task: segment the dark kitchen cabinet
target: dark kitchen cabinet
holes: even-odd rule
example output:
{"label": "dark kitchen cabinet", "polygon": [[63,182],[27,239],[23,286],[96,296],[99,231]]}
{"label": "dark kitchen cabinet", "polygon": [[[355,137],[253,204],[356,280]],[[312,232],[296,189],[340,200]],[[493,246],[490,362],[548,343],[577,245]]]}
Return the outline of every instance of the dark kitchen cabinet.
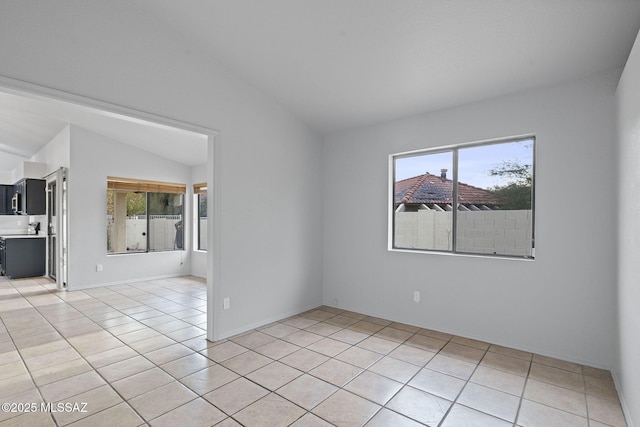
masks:
{"label": "dark kitchen cabinet", "polygon": [[0,185],[0,215],[13,215],[13,209],[12,211],[11,201],[13,194],[13,185]]}
{"label": "dark kitchen cabinet", "polygon": [[3,274],[11,279],[30,277],[37,277],[45,275],[46,266],[45,262],[46,246],[46,240],[44,237],[16,238],[6,238],[2,237],[0,240],[0,267]]}
{"label": "dark kitchen cabinet", "polygon": [[35,179],[24,179],[14,184],[13,189],[14,195],[18,193],[18,210],[14,213],[25,215],[44,215],[46,212],[46,205],[45,180]]}

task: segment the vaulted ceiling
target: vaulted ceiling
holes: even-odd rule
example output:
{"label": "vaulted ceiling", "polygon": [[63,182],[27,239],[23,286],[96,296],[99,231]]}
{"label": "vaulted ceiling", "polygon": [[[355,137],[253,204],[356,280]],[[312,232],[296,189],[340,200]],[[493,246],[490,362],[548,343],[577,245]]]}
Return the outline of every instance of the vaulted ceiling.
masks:
{"label": "vaulted ceiling", "polygon": [[[120,5],[137,8],[200,54],[210,55],[252,85],[276,99],[320,134],[445,108],[592,75],[604,71],[623,67],[640,27],[640,0],[237,0],[133,0]],[[0,93],[0,171],[9,169],[18,160],[30,157],[68,123],[73,123],[127,142],[128,134],[132,143],[143,147],[164,136],[151,133],[149,139],[140,135],[143,129],[127,122],[82,111]],[[177,158],[187,150],[173,151],[167,143],[166,155],[191,165],[203,158]]]}

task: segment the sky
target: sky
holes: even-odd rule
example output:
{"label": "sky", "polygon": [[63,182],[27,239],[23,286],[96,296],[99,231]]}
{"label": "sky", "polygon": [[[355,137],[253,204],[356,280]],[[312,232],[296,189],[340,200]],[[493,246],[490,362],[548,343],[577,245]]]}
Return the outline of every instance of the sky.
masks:
{"label": "sky", "polygon": [[[504,185],[509,182],[509,177],[492,176],[488,173],[492,169],[500,166],[506,161],[517,161],[523,164],[533,164],[533,139],[520,141],[478,146],[459,149],[458,172],[458,181],[467,184],[482,188],[489,188],[499,185]],[[443,168],[448,169],[447,178],[451,179],[453,175],[452,152],[425,154],[408,157],[395,158],[396,181],[424,174],[426,172],[439,176]]]}

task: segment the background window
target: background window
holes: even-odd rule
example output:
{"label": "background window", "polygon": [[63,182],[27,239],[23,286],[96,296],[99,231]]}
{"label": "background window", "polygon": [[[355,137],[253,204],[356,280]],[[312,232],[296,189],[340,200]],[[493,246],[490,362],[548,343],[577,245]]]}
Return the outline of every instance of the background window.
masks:
{"label": "background window", "polygon": [[197,250],[207,251],[207,183],[201,183],[199,184],[194,184],[194,193],[196,196],[196,208],[195,210],[197,215],[196,222],[195,238],[197,243]]}
{"label": "background window", "polygon": [[177,184],[109,177],[107,195],[107,250],[108,254],[180,250],[184,247],[183,219],[184,215],[184,199],[185,185]]}
{"label": "background window", "polygon": [[401,249],[432,250],[466,253],[524,257],[530,258],[534,257],[533,184],[534,137],[522,139],[461,146],[445,150],[429,150],[393,156],[393,208],[392,219],[393,227],[391,248]]}

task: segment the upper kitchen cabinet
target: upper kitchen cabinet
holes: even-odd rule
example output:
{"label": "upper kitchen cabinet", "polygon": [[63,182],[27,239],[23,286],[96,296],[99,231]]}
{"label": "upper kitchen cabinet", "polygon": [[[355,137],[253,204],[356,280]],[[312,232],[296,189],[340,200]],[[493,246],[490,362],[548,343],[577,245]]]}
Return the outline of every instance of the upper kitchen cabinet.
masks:
{"label": "upper kitchen cabinet", "polygon": [[12,209],[16,214],[27,215],[44,215],[46,212],[45,180],[35,179],[24,179],[17,182],[13,187]]}

